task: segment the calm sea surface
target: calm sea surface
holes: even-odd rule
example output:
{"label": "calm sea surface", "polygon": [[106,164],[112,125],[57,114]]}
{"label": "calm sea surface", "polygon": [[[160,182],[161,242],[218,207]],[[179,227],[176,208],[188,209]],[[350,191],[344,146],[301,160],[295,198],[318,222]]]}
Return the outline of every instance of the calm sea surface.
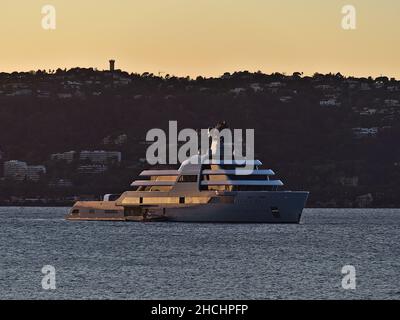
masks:
{"label": "calm sea surface", "polygon": [[[0,208],[0,299],[7,299],[350,299],[400,299],[400,210],[382,209],[306,209],[301,225],[233,224],[119,223],[111,222],[68,222],[63,219],[68,208]],[[356,290],[344,290],[341,285],[342,277],[341,268],[349,264],[356,268]],[[42,289],[42,268],[46,264],[56,268],[56,290],[46,291]]]}

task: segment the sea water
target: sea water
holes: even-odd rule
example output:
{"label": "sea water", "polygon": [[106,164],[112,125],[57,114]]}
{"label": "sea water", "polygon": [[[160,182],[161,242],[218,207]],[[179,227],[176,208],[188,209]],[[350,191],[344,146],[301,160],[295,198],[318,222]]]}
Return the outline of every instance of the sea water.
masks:
{"label": "sea water", "polygon": [[[69,222],[63,219],[69,208],[4,208],[0,209],[0,299],[400,299],[400,209],[306,209],[300,225],[246,224],[195,224],[173,223],[95,222]],[[41,273],[44,266],[54,266],[54,288],[48,290],[41,284],[47,273]],[[353,265],[355,289],[345,289],[343,267]]]}

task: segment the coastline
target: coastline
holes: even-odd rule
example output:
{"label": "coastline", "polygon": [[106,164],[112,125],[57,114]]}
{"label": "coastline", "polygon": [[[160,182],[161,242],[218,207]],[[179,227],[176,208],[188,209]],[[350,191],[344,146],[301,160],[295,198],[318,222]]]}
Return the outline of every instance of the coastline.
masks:
{"label": "coastline", "polygon": [[[15,207],[38,208],[53,208],[72,207],[76,202],[49,202],[43,203],[21,202],[0,202],[0,208]],[[310,205],[305,207],[304,209],[400,209],[400,207],[393,206],[377,207],[379,206],[359,207],[347,207],[317,206]]]}
{"label": "coastline", "polygon": [[68,207],[72,207],[75,202],[48,202],[44,203],[40,202],[32,203],[34,202],[0,202],[0,207],[26,207],[30,207],[35,208],[33,207],[41,208]]}

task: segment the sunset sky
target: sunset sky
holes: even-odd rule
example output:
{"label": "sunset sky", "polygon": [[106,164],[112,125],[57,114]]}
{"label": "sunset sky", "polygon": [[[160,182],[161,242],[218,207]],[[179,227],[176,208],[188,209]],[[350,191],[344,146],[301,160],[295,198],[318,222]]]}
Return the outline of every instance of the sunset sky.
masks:
{"label": "sunset sky", "polygon": [[[44,69],[68,68],[78,66],[106,69],[110,58],[117,59],[117,68],[132,72],[162,72],[182,76],[218,76],[224,73],[241,70],[292,73],[299,70],[305,74],[339,72],[345,75],[366,76],[384,75],[400,78],[400,1],[396,0],[245,0],[55,0],[0,0],[0,71],[24,71]],[[46,4],[55,5],[57,12],[57,30],[45,31],[41,26],[41,7]],[[353,4],[357,10],[357,29],[348,31],[341,29],[342,7],[347,4]]]}

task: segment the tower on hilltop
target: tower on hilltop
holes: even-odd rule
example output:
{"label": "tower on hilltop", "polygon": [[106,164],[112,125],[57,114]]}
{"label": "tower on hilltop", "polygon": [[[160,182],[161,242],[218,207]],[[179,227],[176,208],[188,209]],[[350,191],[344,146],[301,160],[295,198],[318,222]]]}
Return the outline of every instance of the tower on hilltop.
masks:
{"label": "tower on hilltop", "polygon": [[110,71],[113,72],[115,71],[115,60],[109,60],[110,66]]}

